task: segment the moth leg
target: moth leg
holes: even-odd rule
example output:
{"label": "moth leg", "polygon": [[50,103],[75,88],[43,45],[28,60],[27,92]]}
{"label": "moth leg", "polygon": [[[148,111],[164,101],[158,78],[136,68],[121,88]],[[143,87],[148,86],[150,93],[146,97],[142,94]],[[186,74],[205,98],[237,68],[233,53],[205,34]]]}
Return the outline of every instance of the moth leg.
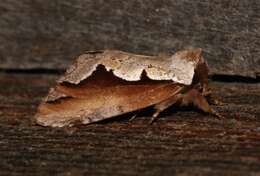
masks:
{"label": "moth leg", "polygon": [[129,122],[133,121],[137,116],[137,114],[133,115],[129,120]]}
{"label": "moth leg", "polygon": [[218,113],[210,107],[206,99],[199,91],[195,89],[191,89],[191,90],[184,94],[182,98],[181,104],[182,106],[186,106],[190,104],[192,104],[202,111],[207,113],[212,114],[220,118],[225,118],[220,114]]}
{"label": "moth leg", "polygon": [[181,98],[180,95],[181,94],[176,94],[178,95],[175,95],[159,103],[154,106],[155,112],[153,114],[152,118],[149,122],[149,124],[152,124],[154,122],[161,112],[168,108],[174,104]]}
{"label": "moth leg", "polygon": [[138,115],[140,111],[139,109],[129,120],[129,122],[133,121]]}

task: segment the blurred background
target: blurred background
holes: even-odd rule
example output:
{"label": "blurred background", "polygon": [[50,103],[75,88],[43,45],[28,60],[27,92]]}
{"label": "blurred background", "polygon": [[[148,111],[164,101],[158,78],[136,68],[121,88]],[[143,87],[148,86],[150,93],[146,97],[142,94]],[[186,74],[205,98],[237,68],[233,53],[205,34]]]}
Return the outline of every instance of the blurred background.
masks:
{"label": "blurred background", "polygon": [[251,77],[255,77],[260,74],[260,0],[254,0],[200,0],[196,1],[184,0],[136,0],[130,1],[108,0],[38,0],[1,0],[0,5],[0,69],[64,69],[79,55],[88,50],[111,49],[116,49],[143,54],[157,54],[161,52],[174,52],[181,49],[198,47],[202,48],[210,66],[210,74],[227,75],[237,75]]}

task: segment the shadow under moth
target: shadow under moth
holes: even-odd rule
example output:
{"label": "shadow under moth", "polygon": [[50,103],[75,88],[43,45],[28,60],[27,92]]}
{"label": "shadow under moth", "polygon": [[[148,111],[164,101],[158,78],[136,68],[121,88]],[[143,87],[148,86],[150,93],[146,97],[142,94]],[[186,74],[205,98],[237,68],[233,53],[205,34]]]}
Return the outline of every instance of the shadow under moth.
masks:
{"label": "shadow under moth", "polygon": [[205,112],[219,116],[209,105],[206,98],[210,96],[210,91],[208,87],[208,68],[206,63],[202,56],[202,49],[189,50],[179,51],[173,55],[161,54],[157,56],[152,56],[138,55],[116,50],[109,50],[88,52],[80,56],[76,61],[57,82],[56,86],[50,89],[49,93],[39,106],[35,118],[36,122],[41,125],[46,126],[58,127],[69,126],[79,122],[85,124],[96,122],[151,106],[154,108],[154,113],[150,121],[151,122],[164,110],[172,106],[183,106],[192,105]]}

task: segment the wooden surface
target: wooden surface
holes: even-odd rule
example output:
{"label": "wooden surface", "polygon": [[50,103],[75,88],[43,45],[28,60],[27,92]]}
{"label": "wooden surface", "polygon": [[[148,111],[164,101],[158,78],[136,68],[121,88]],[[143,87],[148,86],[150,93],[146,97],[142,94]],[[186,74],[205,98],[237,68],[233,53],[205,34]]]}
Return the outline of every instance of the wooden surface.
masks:
{"label": "wooden surface", "polygon": [[260,74],[260,12],[260,0],[199,0],[195,1],[183,0],[133,0],[129,1],[113,0],[108,1],[100,0],[30,0],[1,0],[0,5],[0,69],[33,69],[37,68],[52,69],[65,69],[75,57],[88,50],[113,48],[138,53],[153,54],[178,50],[191,47],[202,47],[208,60],[211,74],[239,75],[255,77]]}
{"label": "wooden surface", "polygon": [[[260,175],[260,80],[252,78],[260,75],[260,18],[259,14],[260,6],[259,0],[206,0],[202,1],[174,0],[135,0],[131,1],[77,0],[73,1],[67,0],[60,1],[56,0],[1,0],[0,5],[0,137],[0,175],[29,175],[142,175],[211,175]],[[152,125],[148,125],[151,113],[149,109],[140,113],[134,121],[128,122],[132,114],[87,126],[81,125],[71,128],[56,128],[42,127],[33,123],[32,119],[38,105],[58,76],[58,71],[67,67],[75,58],[86,50],[104,49],[113,48],[143,54],[157,54],[161,52],[170,52],[191,47],[202,47],[210,68],[210,74],[216,79],[230,82],[211,82],[215,94],[225,102],[225,106],[214,106],[215,109],[224,115],[227,119],[221,120],[190,109],[179,109],[173,108],[165,113]],[[15,72],[3,73],[2,70],[12,70]],[[14,73],[22,69],[26,70],[22,73]],[[227,77],[222,75],[237,75],[233,77]],[[237,84],[234,80],[243,81]]]}
{"label": "wooden surface", "polygon": [[179,111],[173,110],[166,113],[152,125],[148,125],[150,111],[142,113],[133,122],[128,122],[129,116],[86,126],[78,126],[71,128],[51,128],[35,125],[31,120],[38,104],[58,76],[57,74],[20,74],[0,73],[0,175],[84,175],[202,175],[260,175],[260,83],[235,83],[211,82],[214,92],[228,105],[222,106],[213,106],[216,110],[225,115],[226,119],[222,120],[187,109]]}

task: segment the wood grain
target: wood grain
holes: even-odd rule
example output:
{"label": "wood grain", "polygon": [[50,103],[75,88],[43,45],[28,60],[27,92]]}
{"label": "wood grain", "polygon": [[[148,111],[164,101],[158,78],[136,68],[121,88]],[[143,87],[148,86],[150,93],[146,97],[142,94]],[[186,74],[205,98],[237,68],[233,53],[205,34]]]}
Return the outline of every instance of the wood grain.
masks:
{"label": "wood grain", "polygon": [[101,123],[84,126],[77,126],[73,128],[49,128],[38,126],[30,121],[40,100],[46,95],[49,87],[54,85],[54,81],[59,75],[45,74],[6,74],[0,73],[0,175],[99,175],[212,175],[260,175],[260,118],[260,84],[227,83],[217,82],[211,82],[214,92],[228,105],[213,107],[227,117],[222,120],[190,110],[184,109],[180,111],[173,110],[166,113],[152,125],[148,125],[150,112],[141,113],[134,121],[128,122],[129,117],[114,119]]}
{"label": "wood grain", "polygon": [[154,0],[113,1],[95,0],[77,0],[73,1],[67,0],[60,1],[56,0],[20,0],[2,0],[0,4],[0,69],[33,69],[37,68],[52,69],[64,69],[71,63],[73,59],[87,50],[114,48],[131,52],[145,54],[156,54],[160,52],[173,52],[177,50],[193,47],[199,47],[203,48],[210,67],[210,74],[220,74],[250,76],[254,77],[259,74],[260,66],[260,46],[259,42],[260,32],[260,18],[259,14],[260,4],[258,0],[245,1],[229,0],[217,0],[195,1],[179,0],[175,1],[167,0],[160,1]]}

